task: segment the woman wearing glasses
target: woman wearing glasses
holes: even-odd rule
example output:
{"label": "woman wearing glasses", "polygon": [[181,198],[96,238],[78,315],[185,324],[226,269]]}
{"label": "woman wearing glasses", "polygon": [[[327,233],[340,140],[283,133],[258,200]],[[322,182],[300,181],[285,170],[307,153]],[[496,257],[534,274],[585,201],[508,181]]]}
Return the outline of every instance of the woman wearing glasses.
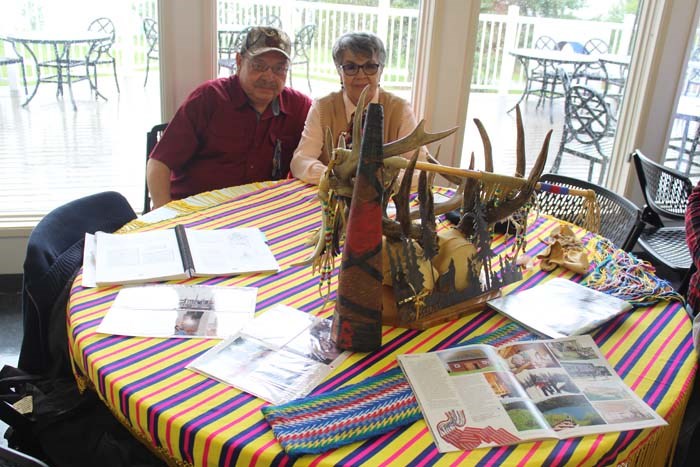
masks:
{"label": "woman wearing glasses", "polygon": [[374,34],[363,32],[352,32],[343,35],[337,39],[332,51],[333,59],[340,77],[341,90],[315,100],[306,119],[300,143],[294,153],[291,164],[292,175],[308,183],[317,184],[329,161],[330,151],[334,148],[325,148],[323,136],[326,128],[330,128],[336,145],[342,133],[348,140],[352,133],[350,125],[362,90],[369,85],[367,101],[382,104],[384,114],[384,142],[391,142],[409,134],[416,127],[416,119],[408,102],[401,98],[380,88],[380,81],[386,56],[385,48],[380,38]]}

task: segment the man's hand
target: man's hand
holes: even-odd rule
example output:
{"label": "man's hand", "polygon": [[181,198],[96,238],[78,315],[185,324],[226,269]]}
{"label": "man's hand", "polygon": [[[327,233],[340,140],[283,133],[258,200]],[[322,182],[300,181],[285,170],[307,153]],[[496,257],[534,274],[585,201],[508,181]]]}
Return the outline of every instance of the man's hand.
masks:
{"label": "man's hand", "polygon": [[166,204],[171,200],[170,189],[170,170],[168,166],[157,160],[153,159],[149,159],[147,164],[146,173],[147,184],[153,205],[154,209]]}

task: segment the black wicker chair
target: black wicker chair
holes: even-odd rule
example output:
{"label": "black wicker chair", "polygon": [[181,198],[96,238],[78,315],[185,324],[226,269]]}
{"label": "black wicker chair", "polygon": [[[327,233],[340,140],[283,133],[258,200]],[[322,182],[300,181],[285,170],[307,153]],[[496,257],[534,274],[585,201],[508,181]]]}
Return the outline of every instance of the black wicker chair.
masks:
{"label": "black wicker chair", "polygon": [[[146,162],[147,164],[150,154],[162,135],[166,128],[168,123],[163,123],[154,126],[147,134]],[[148,188],[147,182],[145,183],[144,200],[144,205],[143,209],[142,214],[148,213],[151,209],[151,201],[150,194]]]}
{"label": "black wicker chair", "polygon": [[[541,183],[576,189],[589,189],[595,192],[601,215],[601,221],[599,234],[608,239],[616,246],[626,251],[631,251],[635,244],[643,226],[641,219],[641,210],[629,200],[603,187],[593,183],[574,178],[553,174],[543,174],[540,179]],[[541,190],[537,194],[537,202],[540,212],[585,227],[581,222],[585,215],[584,199],[578,196]]]}
{"label": "black wicker chair", "polygon": [[[638,240],[638,244],[656,265],[662,265],[684,279],[679,291],[684,294],[692,259],[686,241],[685,227],[683,223],[689,195],[693,186],[689,178],[644,156],[641,151],[635,150],[632,155],[643,195],[646,203],[642,215],[642,220],[648,225],[642,232]],[[677,225],[670,225],[675,221]]]}

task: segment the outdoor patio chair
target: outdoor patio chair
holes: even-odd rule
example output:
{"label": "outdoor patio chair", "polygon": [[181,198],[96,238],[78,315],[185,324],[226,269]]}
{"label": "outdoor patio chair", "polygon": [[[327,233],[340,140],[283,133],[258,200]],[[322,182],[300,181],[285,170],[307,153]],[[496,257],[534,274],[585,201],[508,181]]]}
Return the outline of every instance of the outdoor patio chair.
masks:
{"label": "outdoor patio chair", "polygon": [[[643,226],[641,219],[641,210],[631,201],[604,187],[587,181],[555,174],[547,173],[540,176],[540,183],[571,189],[589,189],[594,191],[596,195],[596,200],[600,209],[600,229],[597,233],[608,239],[616,246],[626,251],[631,251],[635,244]],[[584,227],[585,212],[584,197],[569,195],[566,190],[556,191],[538,190],[536,200],[537,207],[540,212],[575,224]]]}
{"label": "outdoor patio chair", "polygon": [[271,14],[262,18],[260,22],[260,25],[267,26],[271,26],[280,29],[282,29],[282,23],[281,19],[277,16],[273,14]]}
{"label": "outdoor patio chair", "polygon": [[28,94],[28,90],[24,62],[23,58],[17,51],[14,43],[0,38],[0,45],[2,48],[2,53],[0,56],[0,66],[4,66],[18,64],[20,69],[26,96]]}
{"label": "outdoor patio chair", "polygon": [[[310,92],[312,91],[310,79],[310,59],[309,55],[314,37],[316,32],[316,25],[312,24],[303,27],[295,34],[295,38],[293,46],[293,51],[291,61],[292,66],[306,64],[306,74],[308,87]],[[289,74],[290,83],[290,87],[293,87],[292,78],[292,74],[291,70]]]}
{"label": "outdoor patio chair", "polygon": [[[91,22],[88,28],[91,31],[107,33],[111,38],[93,43],[86,58],[87,73],[92,89],[98,94],[97,78],[98,80],[97,69],[97,65],[111,64],[112,66],[117,92],[120,93],[119,83],[118,82],[116,60],[112,51],[115,41],[115,27],[110,18],[102,17]],[[93,78],[90,80],[90,66],[92,69]]]}
{"label": "outdoor patio chair", "polygon": [[239,31],[218,31],[218,37],[219,41],[218,48],[218,61],[219,73],[221,72],[221,68],[225,68],[229,70],[230,74],[235,74],[236,70],[236,54],[239,53],[251,27],[247,27]]}
{"label": "outdoor patio chair", "polygon": [[158,23],[154,20],[150,18],[143,18],[143,29],[146,40],[147,51],[146,58],[146,73],[144,83],[144,87],[146,87],[148,78],[150,62],[152,60],[159,60],[159,38]]}
{"label": "outdoor patio chair", "polygon": [[564,154],[568,154],[589,161],[588,182],[592,181],[596,164],[600,165],[597,184],[602,184],[605,176],[612,150],[615,132],[614,121],[609,107],[602,94],[587,86],[580,84],[568,85],[568,78],[564,75],[562,79],[565,85],[565,120],[559,149],[551,169],[551,173],[558,173]]}
{"label": "outdoor patio chair", "polygon": [[683,279],[680,292],[684,293],[683,287],[687,286],[688,274],[692,260],[686,241],[684,221],[688,200],[693,187],[691,180],[678,172],[655,162],[644,155],[638,149],[631,153],[645,202],[642,214],[642,219],[646,225],[638,240],[638,244],[656,266],[661,265]]}
{"label": "outdoor patio chair", "polygon": [[[690,60],[686,74],[687,76],[686,81],[686,85],[684,91],[684,95],[691,95],[690,91],[691,87],[695,87],[695,97],[700,96],[700,67],[697,66],[697,63],[700,63],[700,47],[694,49],[691,55]],[[693,62],[696,65],[692,65]]]}
{"label": "outdoor patio chair", "polygon": [[[150,154],[157,143],[160,139],[167,126],[167,123],[163,123],[154,126],[147,134],[146,159],[147,164]],[[143,214],[150,212],[152,205],[150,195],[148,188],[147,182],[145,181],[144,201],[144,205],[142,213]]]}
{"label": "outdoor patio chair", "polygon": [[[555,93],[549,90],[556,87],[558,76],[558,70],[545,67],[543,63],[539,61],[533,61],[528,64],[528,69],[525,70],[526,76],[526,82],[524,95],[526,99],[532,94],[538,96],[538,105],[542,100],[542,96],[550,95],[550,99],[555,98]],[[541,36],[536,39],[533,49],[550,50],[558,50],[559,45],[551,36]],[[561,92],[557,95],[561,96]]]}
{"label": "outdoor patio chair", "polygon": [[[587,86],[591,80],[601,83],[604,96],[607,91],[607,85],[609,78],[607,69],[599,62],[588,64],[581,70],[577,74],[576,79],[582,79]],[[591,55],[596,55],[607,54],[609,51],[609,46],[604,40],[596,38],[587,40],[583,47],[583,53]]]}

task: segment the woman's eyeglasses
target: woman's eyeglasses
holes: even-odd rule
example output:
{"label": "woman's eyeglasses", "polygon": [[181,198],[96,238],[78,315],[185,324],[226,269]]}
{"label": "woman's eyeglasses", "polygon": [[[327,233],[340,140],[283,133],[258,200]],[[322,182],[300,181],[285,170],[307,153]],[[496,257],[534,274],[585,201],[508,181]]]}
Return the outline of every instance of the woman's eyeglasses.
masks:
{"label": "woman's eyeglasses", "polygon": [[367,76],[375,75],[378,71],[382,64],[372,63],[365,63],[364,65],[360,65],[353,63],[347,63],[349,64],[339,65],[339,68],[348,76],[352,76],[357,75],[361,68]]}

